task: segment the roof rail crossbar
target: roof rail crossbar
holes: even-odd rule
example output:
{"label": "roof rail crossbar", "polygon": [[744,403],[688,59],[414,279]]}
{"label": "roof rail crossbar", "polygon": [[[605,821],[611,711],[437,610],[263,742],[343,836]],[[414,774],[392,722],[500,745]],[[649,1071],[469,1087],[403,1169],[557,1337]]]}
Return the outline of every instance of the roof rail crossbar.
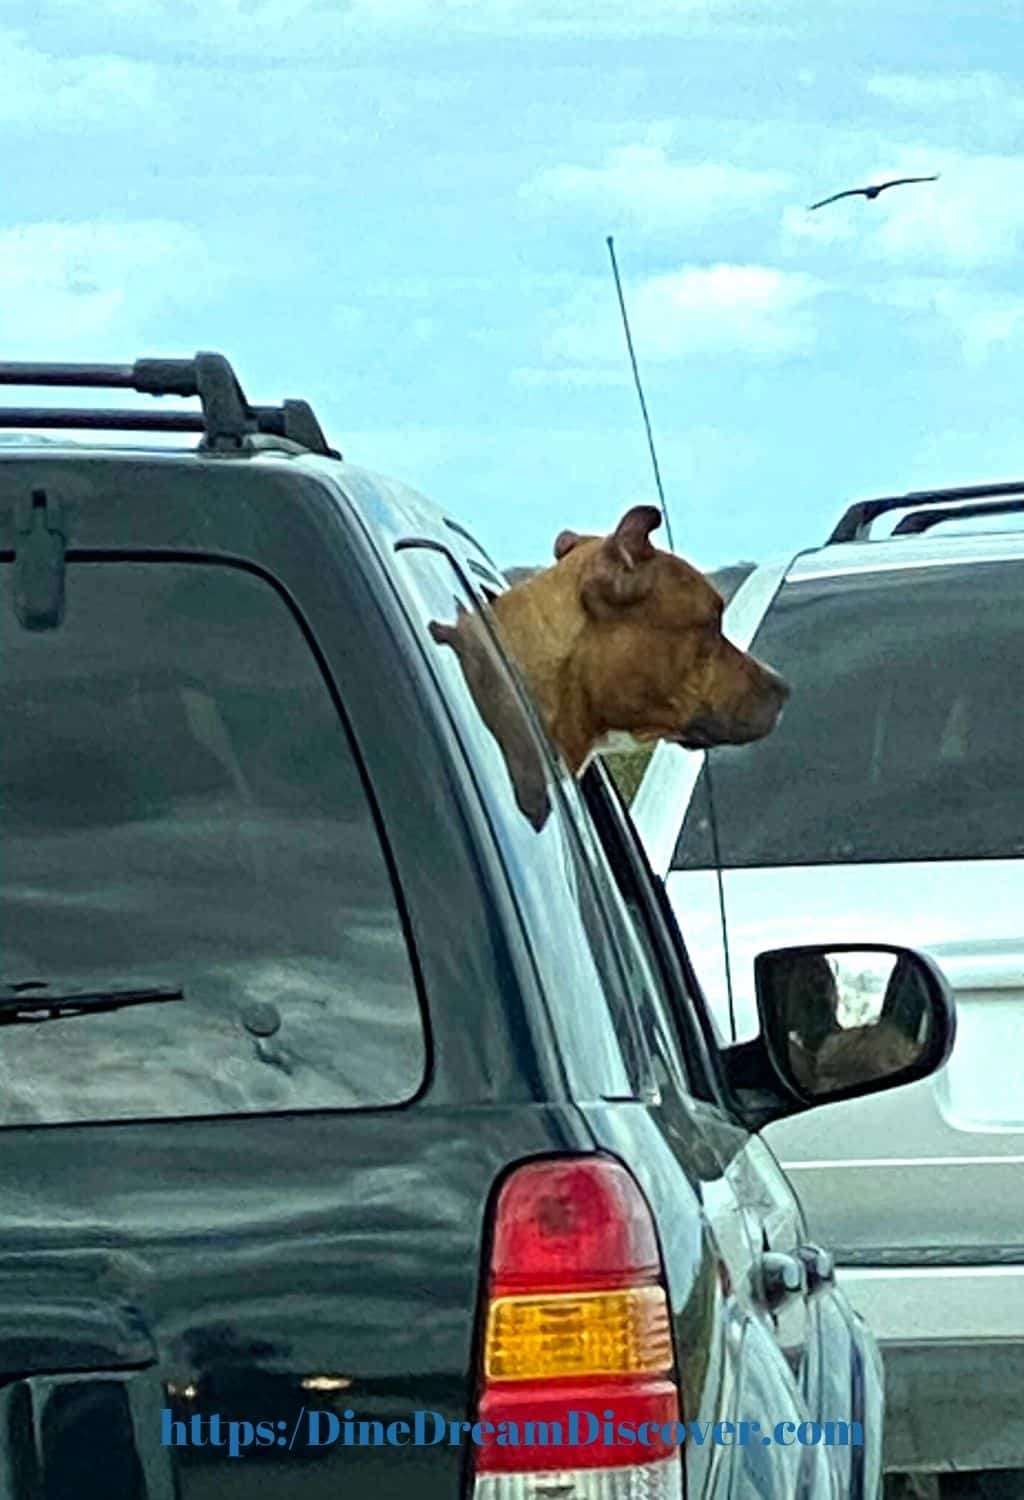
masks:
{"label": "roof rail crossbar", "polygon": [[855,502],[849,506],[829,537],[827,544],[865,540],[869,536],[872,523],[880,517],[893,511],[940,503],[947,505],[954,502],[1024,494],[1024,480],[947,489],[930,490]]}
{"label": "roof rail crossbar", "polygon": [[64,430],[76,429],[87,430],[187,432],[206,433],[206,424],[202,413],[187,411],[153,413],[137,410],[54,408],[0,408],[0,429],[15,427]]}
{"label": "roof rail crossbar", "polygon": [[134,365],[2,362],[0,366],[0,384],[55,387],[64,386],[103,388],[135,388]]}
{"label": "roof rail crossbar", "polygon": [[960,506],[932,508],[913,512],[901,520],[893,530],[892,536],[921,534],[940,524],[956,519],[1024,512],[1024,493],[1015,499],[991,501]]}
{"label": "roof rail crossbar", "polygon": [[328,443],[311,407],[306,401],[286,400],[278,407],[251,407],[228,360],[220,354],[200,352],[190,359],[150,358],[136,360],[133,365],[0,362],[0,385],[124,389],[154,396],[199,397],[203,414],[181,411],[149,414],[145,411],[20,408],[0,408],[0,427],[20,427],[97,430],[198,432],[203,434],[201,446],[214,451],[242,451],[254,433],[281,437],[319,455],[341,457]]}

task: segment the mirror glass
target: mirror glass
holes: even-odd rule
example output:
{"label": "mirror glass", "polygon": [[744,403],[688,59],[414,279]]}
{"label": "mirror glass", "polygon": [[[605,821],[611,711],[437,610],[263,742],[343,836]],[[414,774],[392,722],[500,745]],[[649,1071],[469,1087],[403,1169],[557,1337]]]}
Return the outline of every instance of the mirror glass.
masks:
{"label": "mirror glass", "polygon": [[874,950],[803,950],[762,956],[778,1057],[805,1093],[820,1098],[904,1072],[919,1063],[929,1048],[933,1020],[926,971],[909,956]]}

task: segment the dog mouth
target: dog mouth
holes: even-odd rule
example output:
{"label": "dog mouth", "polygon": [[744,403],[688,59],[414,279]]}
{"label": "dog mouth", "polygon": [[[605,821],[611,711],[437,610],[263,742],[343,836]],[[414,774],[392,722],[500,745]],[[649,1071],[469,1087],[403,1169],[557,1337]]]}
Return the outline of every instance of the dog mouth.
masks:
{"label": "dog mouth", "polygon": [[722,742],[703,731],[688,730],[684,733],[673,737],[675,743],[690,751],[699,751],[708,749]]}
{"label": "dog mouth", "polygon": [[693,722],[673,737],[673,741],[689,751],[704,751],[725,745],[742,745],[755,742],[767,736],[777,725],[782,716],[782,707],[777,703],[770,714],[763,715],[757,720],[729,724],[706,720]]}
{"label": "dog mouth", "polygon": [[710,749],[730,741],[737,726],[717,719],[710,715],[703,715],[693,719],[673,736],[673,741],[689,751],[701,751]]}

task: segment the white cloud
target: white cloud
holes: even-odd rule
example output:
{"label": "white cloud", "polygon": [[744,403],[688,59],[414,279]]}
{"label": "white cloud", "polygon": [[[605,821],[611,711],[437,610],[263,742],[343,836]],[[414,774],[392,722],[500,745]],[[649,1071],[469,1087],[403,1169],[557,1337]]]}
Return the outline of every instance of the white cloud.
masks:
{"label": "white cloud", "polygon": [[781,225],[784,238],[801,242],[805,245],[815,247],[832,247],[853,241],[857,235],[857,226],[852,215],[817,211],[811,214],[805,206],[789,205],[783,212]]}
{"label": "white cloud", "polygon": [[[138,31],[141,22],[164,43],[220,38],[226,54],[252,54],[271,46],[278,55],[319,55],[325,46],[394,41],[403,44],[420,35],[451,42],[479,39],[554,41],[566,38],[609,40],[728,35],[737,32],[762,34],[779,29],[774,12],[752,20],[746,0],[638,0],[626,7],[618,0],[529,0],[346,0],[185,0],[62,0],[62,20],[95,28],[98,19]],[[119,35],[129,42],[126,29]]]}
{"label": "white cloud", "polygon": [[49,130],[77,133],[104,125],[120,132],[131,128],[141,112],[151,109],[157,101],[158,70],[151,64],[107,53],[92,52],[73,58],[51,56],[28,43],[22,33],[5,28],[0,29],[0,125],[27,126],[36,132],[43,124]]}
{"label": "white cloud", "polygon": [[520,195],[529,208],[575,215],[583,212],[610,228],[628,228],[644,236],[675,234],[699,228],[726,217],[743,217],[762,209],[787,188],[790,178],[776,171],[759,171],[717,161],[675,162],[659,145],[636,145],[612,150],[600,166],[561,165],[541,172],[522,187]]}
{"label": "white cloud", "polygon": [[[356,24],[369,22],[379,29],[395,30],[425,23],[456,34],[510,34],[517,37],[556,38],[565,36],[618,37],[643,35],[665,31],[684,34],[719,18],[727,19],[740,8],[734,0],[641,0],[627,8],[618,0],[591,0],[583,7],[575,0],[351,0],[347,14]],[[302,0],[270,0],[280,5],[302,4]]]}
{"label": "white cloud", "polygon": [[937,183],[894,190],[870,206],[882,209],[879,226],[874,236],[874,252],[882,257],[897,262],[942,260],[956,268],[975,269],[1017,259],[1024,247],[1024,158],[1001,155],[972,155],[958,152],[918,153],[899,167],[894,175],[921,171],[926,160],[932,163],[931,170],[943,174]]}
{"label": "white cloud", "polygon": [[[628,289],[627,302],[631,328],[638,354],[646,363],[665,363],[694,358],[731,358],[774,361],[803,356],[811,351],[817,338],[812,306],[826,289],[824,283],[802,273],[789,273],[767,265],[686,266],[676,272],[653,276]],[[557,315],[545,349],[550,360],[581,368],[592,366],[618,368],[626,357],[618,309],[607,284],[584,285]]]}
{"label": "white cloud", "polygon": [[1004,345],[1019,346],[1024,339],[1024,295],[974,284],[966,280],[951,280],[934,277],[911,277],[875,285],[868,294],[872,301],[921,320],[937,320],[959,344],[965,363],[978,368]]}
{"label": "white cloud", "polygon": [[117,358],[134,357],[134,346],[148,320],[158,313],[170,322],[176,310],[213,291],[215,269],[201,237],[193,227],[175,221],[139,220],[123,222],[35,222],[0,230],[0,338],[9,357],[32,357],[62,350],[68,357],[82,351],[100,359],[122,339]]}
{"label": "white cloud", "polygon": [[949,111],[964,111],[976,119],[983,113],[998,113],[1004,120],[1019,121],[1024,117],[1024,95],[1006,79],[990,71],[977,70],[963,73],[933,73],[929,74],[881,73],[869,77],[865,83],[866,92],[908,113],[948,117]]}

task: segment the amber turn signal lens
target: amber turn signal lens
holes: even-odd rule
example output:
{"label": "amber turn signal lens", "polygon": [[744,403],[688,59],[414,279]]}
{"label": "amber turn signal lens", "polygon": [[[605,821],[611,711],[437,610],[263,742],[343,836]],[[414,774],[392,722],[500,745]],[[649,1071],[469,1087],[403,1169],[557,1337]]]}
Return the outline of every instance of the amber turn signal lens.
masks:
{"label": "amber turn signal lens", "polygon": [[489,1310],[485,1354],[485,1369],[488,1380],[507,1381],[600,1375],[649,1375],[670,1371],[673,1359],[668,1309],[664,1290],[656,1285],[593,1293],[502,1297],[493,1301]]}

